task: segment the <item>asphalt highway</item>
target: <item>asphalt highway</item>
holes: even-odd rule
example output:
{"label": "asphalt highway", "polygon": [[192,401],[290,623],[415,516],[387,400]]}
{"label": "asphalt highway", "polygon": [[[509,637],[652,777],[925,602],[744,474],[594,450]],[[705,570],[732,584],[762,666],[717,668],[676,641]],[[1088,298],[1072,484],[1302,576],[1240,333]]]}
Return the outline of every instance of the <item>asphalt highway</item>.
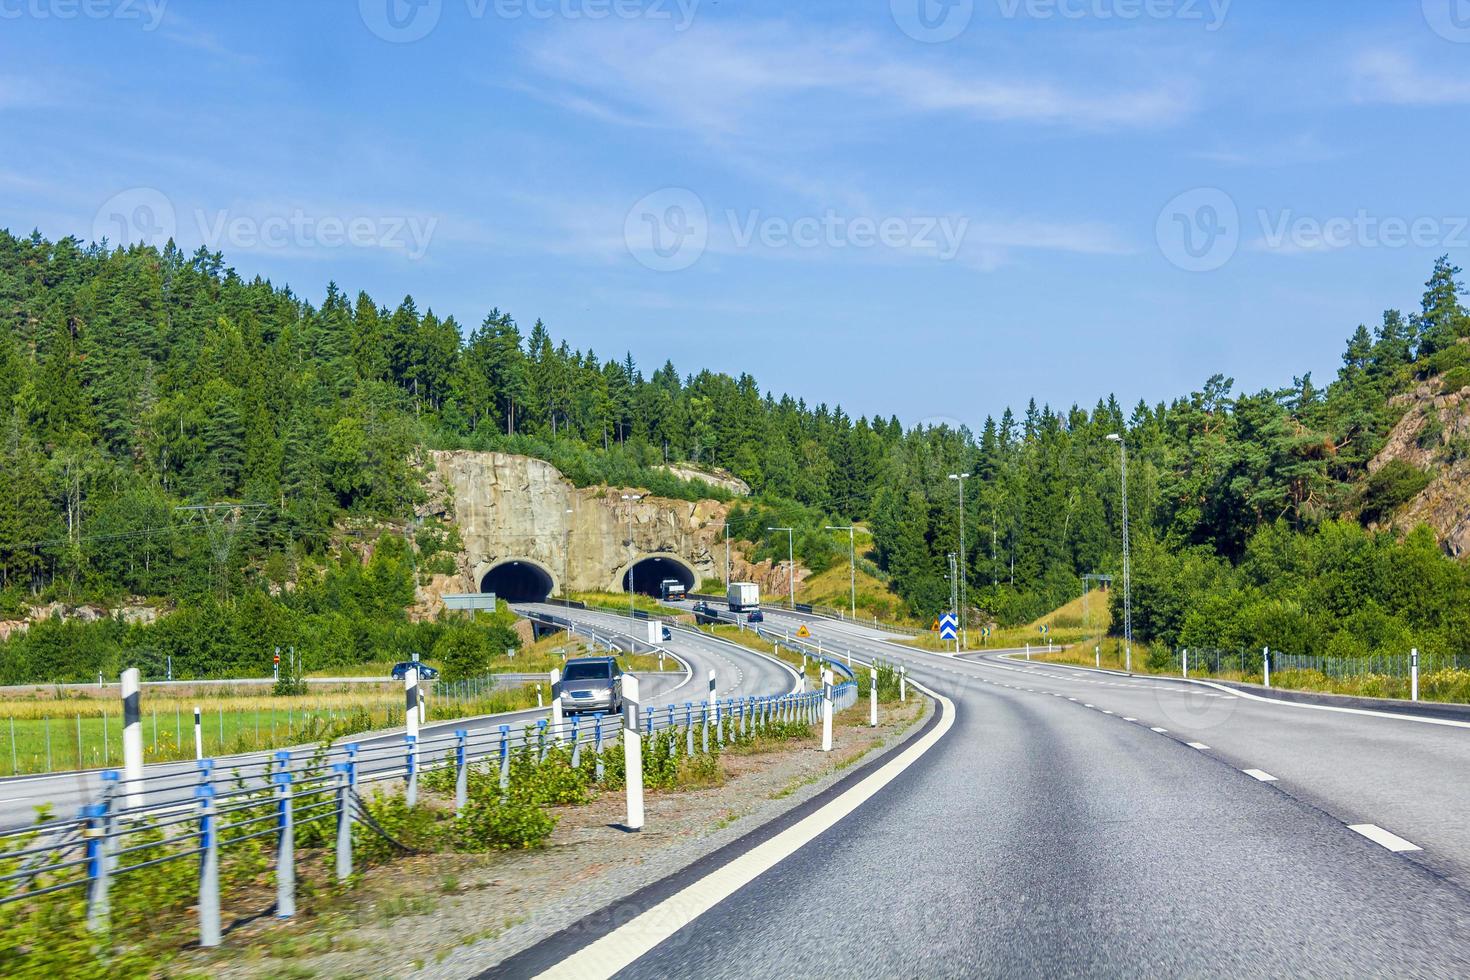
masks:
{"label": "asphalt highway", "polygon": [[[953,703],[953,727],[906,769],[817,838],[751,879],[623,967],[618,976],[970,976],[1143,975],[1470,976],[1470,854],[1463,773],[1470,762],[1470,729],[1259,702],[1227,692],[1001,660],[967,661],[906,649],[870,629],[766,610],[768,627],[806,623],[828,652],[887,659]],[[551,968],[614,927],[584,924],[530,952],[521,964]]]}

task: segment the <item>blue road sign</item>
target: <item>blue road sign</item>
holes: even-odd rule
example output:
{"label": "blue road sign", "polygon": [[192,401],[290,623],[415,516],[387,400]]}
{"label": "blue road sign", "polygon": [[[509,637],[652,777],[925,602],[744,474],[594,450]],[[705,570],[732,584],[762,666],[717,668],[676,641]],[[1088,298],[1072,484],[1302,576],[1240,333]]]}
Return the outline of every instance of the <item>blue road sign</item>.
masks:
{"label": "blue road sign", "polygon": [[944,613],[940,619],[940,633],[941,639],[950,640],[957,638],[958,626],[958,621],[956,615],[952,613]]}

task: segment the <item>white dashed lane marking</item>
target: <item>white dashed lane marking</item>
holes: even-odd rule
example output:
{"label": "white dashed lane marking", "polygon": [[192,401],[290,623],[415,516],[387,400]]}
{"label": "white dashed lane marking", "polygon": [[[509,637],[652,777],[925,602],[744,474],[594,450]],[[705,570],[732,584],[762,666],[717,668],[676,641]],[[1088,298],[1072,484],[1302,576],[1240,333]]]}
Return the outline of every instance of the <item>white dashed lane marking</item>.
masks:
{"label": "white dashed lane marking", "polygon": [[1352,830],[1393,852],[1419,851],[1420,847],[1374,824],[1347,825]]}
{"label": "white dashed lane marking", "polygon": [[1188,746],[1197,750],[1208,750],[1210,747],[1204,743],[1196,742],[1186,742]]}
{"label": "white dashed lane marking", "polygon": [[1157,733],[1167,733],[1168,729],[1160,727],[1154,727],[1150,729]]}
{"label": "white dashed lane marking", "polygon": [[1244,773],[1261,782],[1266,782],[1277,781],[1277,777],[1259,769],[1244,769]]}

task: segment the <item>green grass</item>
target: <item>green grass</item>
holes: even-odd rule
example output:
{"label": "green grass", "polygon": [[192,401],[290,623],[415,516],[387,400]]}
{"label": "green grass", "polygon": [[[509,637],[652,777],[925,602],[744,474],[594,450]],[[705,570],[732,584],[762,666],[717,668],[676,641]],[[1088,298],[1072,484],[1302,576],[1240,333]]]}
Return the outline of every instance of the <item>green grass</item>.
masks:
{"label": "green grass", "polygon": [[[269,697],[200,699],[203,751],[206,758],[284,748],[404,725],[404,713],[401,689],[374,689],[321,697],[281,698]],[[0,703],[0,774],[13,775],[121,766],[121,709],[115,702],[78,698],[62,702],[29,700]],[[144,762],[184,761],[195,758],[193,704],[178,700],[150,700],[145,691],[142,712]],[[430,687],[427,715],[430,722],[523,709],[537,705],[534,687],[498,688],[472,698],[453,700],[434,696]]]}

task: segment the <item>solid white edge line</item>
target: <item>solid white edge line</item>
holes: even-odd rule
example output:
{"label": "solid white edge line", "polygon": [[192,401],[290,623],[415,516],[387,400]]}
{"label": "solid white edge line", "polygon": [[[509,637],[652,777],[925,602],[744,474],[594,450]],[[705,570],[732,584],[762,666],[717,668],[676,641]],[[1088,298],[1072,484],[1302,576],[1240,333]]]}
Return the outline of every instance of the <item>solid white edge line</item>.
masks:
{"label": "solid white edge line", "polygon": [[1276,776],[1259,769],[1243,769],[1244,773],[1261,782],[1267,782],[1278,781]]}
{"label": "solid white edge line", "polygon": [[1374,824],[1347,825],[1352,830],[1392,852],[1419,851],[1420,847]]}
{"label": "solid white edge line", "polygon": [[831,828],[886,786],[932,748],[953,727],[955,715],[954,703],[910,678],[915,687],[942,703],[945,712],[934,728],[866,778],[808,816],[649,909],[538,975],[549,978],[609,978],[657,947],[679,930]]}

